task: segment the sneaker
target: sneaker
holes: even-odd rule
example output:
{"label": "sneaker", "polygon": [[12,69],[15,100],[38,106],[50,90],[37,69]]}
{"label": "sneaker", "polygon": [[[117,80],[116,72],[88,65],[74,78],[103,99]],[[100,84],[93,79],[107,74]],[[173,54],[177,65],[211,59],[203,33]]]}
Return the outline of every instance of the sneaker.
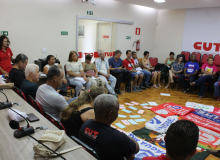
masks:
{"label": "sneaker", "polygon": [[154,88],[159,88],[155,85],[153,85]]}
{"label": "sneaker", "polygon": [[183,93],[186,93],[187,91],[187,89],[185,89],[184,88]]}
{"label": "sneaker", "polygon": [[117,94],[121,94],[120,90],[115,90],[116,95]]}
{"label": "sneaker", "polygon": [[146,90],[146,87],[142,86],[140,86],[140,89]]}
{"label": "sneaker", "polygon": [[160,83],[159,85],[158,83],[158,87],[161,87]]}
{"label": "sneaker", "polygon": [[136,87],[132,87],[132,89],[134,92],[138,92],[137,91]]}
{"label": "sneaker", "polygon": [[127,93],[131,93],[131,88],[129,87],[127,87],[126,90]]}
{"label": "sneaker", "polygon": [[146,85],[146,88],[151,88],[151,86],[150,85]]}
{"label": "sneaker", "polygon": [[142,92],[141,88],[139,86],[135,88],[138,90],[136,91]]}

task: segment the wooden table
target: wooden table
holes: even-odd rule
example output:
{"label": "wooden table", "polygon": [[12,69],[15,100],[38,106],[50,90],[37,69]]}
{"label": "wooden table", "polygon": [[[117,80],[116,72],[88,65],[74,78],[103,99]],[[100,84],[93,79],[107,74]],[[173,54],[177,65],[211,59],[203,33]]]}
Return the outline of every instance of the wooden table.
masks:
{"label": "wooden table", "polygon": [[[47,76],[40,76],[38,83],[37,83],[39,86],[46,83],[47,81]],[[42,72],[40,72],[40,74],[45,74]]]}
{"label": "wooden table", "polygon": [[[35,142],[33,139],[27,136],[19,139],[17,139],[13,136],[14,132],[14,130],[10,128],[9,123],[10,119],[8,116],[8,109],[3,109],[1,110],[0,111],[0,160],[29,160],[34,159],[33,142]],[[23,105],[19,106],[15,106],[11,107],[17,109],[20,111],[28,113],[34,113],[40,120],[29,124],[34,127],[38,127],[43,125],[47,125],[49,130],[55,130],[59,129],[55,126],[39,113],[31,106],[16,94],[13,90],[9,89],[10,90],[3,91],[8,97],[9,101],[13,103],[23,103]],[[79,149],[75,150],[68,153],[63,154],[63,158],[64,157],[68,160],[92,160],[96,159],[82,148]],[[67,136],[66,142],[57,150],[59,151],[73,147],[77,145],[79,145],[68,137]],[[32,134],[33,138],[34,137],[38,139],[45,131],[43,130],[39,130]],[[0,98],[1,102],[7,101],[3,94],[0,93]],[[22,127],[27,125],[25,120],[21,122],[19,122],[20,126]],[[58,157],[54,157],[56,158],[49,158],[52,159],[62,159]],[[42,159],[47,159],[45,158],[39,158]]]}

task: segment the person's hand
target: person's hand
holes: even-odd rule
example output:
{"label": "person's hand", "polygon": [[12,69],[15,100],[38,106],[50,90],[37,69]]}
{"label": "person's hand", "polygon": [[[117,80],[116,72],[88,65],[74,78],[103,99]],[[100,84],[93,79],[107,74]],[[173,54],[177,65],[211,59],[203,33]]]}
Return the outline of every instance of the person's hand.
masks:
{"label": "person's hand", "polygon": [[117,68],[120,69],[124,69],[121,67]]}
{"label": "person's hand", "polygon": [[68,83],[66,79],[63,78],[62,82],[65,84],[67,84]]}
{"label": "person's hand", "polygon": [[189,77],[189,74],[185,74],[185,77]]}
{"label": "person's hand", "polygon": [[177,71],[173,71],[174,75],[176,72]]}
{"label": "person's hand", "polygon": [[87,82],[89,82],[89,79],[87,78],[83,79]]}
{"label": "person's hand", "polygon": [[131,72],[138,72],[136,70],[132,69]]}
{"label": "person's hand", "polygon": [[80,72],[79,75],[79,77],[81,77],[85,74],[81,72]]}
{"label": "person's hand", "polygon": [[7,71],[4,71],[2,72],[5,76],[9,74]]}
{"label": "person's hand", "polygon": [[125,156],[126,160],[134,160],[135,157],[134,154],[130,154],[132,155]]}
{"label": "person's hand", "polygon": [[110,77],[110,74],[106,74],[105,77],[108,78]]}

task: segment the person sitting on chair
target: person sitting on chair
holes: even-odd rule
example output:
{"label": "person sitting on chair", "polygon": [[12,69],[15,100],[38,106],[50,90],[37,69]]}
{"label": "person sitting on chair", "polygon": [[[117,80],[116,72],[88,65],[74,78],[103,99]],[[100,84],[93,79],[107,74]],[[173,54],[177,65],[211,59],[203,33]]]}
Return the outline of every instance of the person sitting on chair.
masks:
{"label": "person sitting on chair", "polygon": [[139,146],[137,142],[133,139],[125,134],[111,127],[110,125],[117,119],[119,110],[119,103],[117,99],[118,98],[113,95],[107,94],[103,94],[96,97],[94,102],[94,106],[95,120],[91,119],[84,122],[80,130],[79,137],[80,140],[89,146],[94,149],[94,150],[98,155],[101,160],[123,160],[125,156],[127,160],[128,158],[129,160],[134,158],[134,154],[139,152]]}
{"label": "person sitting on chair", "polygon": [[[91,87],[96,86],[100,86],[104,88],[106,82],[105,81],[103,78],[98,76],[98,72],[95,66],[95,64],[91,63],[92,56],[89,54],[88,53],[85,57],[85,62],[82,63],[84,71],[86,75],[91,82]],[[94,79],[95,78],[97,79]]]}
{"label": "person sitting on chair", "polygon": [[[48,71],[52,65],[55,65],[61,67],[63,66],[58,63],[55,63],[55,57],[52,55],[48,55],[46,59],[46,63],[47,63],[43,68],[43,73],[47,75]],[[63,79],[62,84],[63,85],[57,88],[57,92],[64,96],[68,95],[67,94],[67,88],[69,84],[68,85],[68,80],[64,78]]]}
{"label": "person sitting on chair", "polygon": [[123,61],[123,65],[127,70],[131,72],[132,78],[133,80],[134,78],[133,86],[132,88],[134,92],[138,92],[136,91],[142,92],[142,90],[140,88],[141,83],[143,80],[143,74],[144,76],[143,72],[139,74],[136,72],[139,72],[135,70],[134,61],[135,60],[131,58],[132,55],[131,50],[127,50],[126,53],[127,58]]}
{"label": "person sitting on chair", "polygon": [[130,93],[131,91],[131,72],[127,71],[126,68],[124,68],[121,58],[120,58],[122,53],[121,52],[120,50],[116,50],[115,54],[114,52],[114,57],[109,58],[109,65],[111,73],[117,80],[116,84],[115,89],[116,94],[121,94],[120,90],[120,86],[123,78],[127,81],[126,82],[125,86],[126,92]]}
{"label": "person sitting on chair", "polygon": [[184,67],[183,56],[179,55],[181,56],[178,56],[176,60],[173,64],[171,68],[171,70],[169,70],[169,80],[167,86],[164,88],[169,88],[170,83],[174,83],[173,76],[178,76],[182,75],[182,73],[184,69]]}
{"label": "person sitting on chair", "polygon": [[66,107],[61,114],[61,121],[64,126],[65,129],[68,136],[75,136],[77,139],[79,136],[79,132],[81,127],[84,122],[90,119],[94,119],[95,118],[94,109],[94,101],[97,96],[104,93],[104,88],[95,86],[96,87],[91,87],[91,89],[90,90],[86,90],[83,94],[79,96],[79,98],[75,100]]}
{"label": "person sitting on chair", "polygon": [[162,75],[163,83],[165,83],[165,79],[168,72],[171,68],[171,67],[175,60],[174,57],[174,52],[170,52],[169,56],[171,57],[166,58],[165,62],[165,66],[161,71]]}
{"label": "person sitting on chair", "polygon": [[[188,91],[190,86],[190,82],[194,82],[196,78],[196,76],[200,68],[198,63],[196,61],[196,56],[194,53],[191,57],[191,61],[187,62],[185,65],[184,70],[184,74],[180,76],[179,75],[179,80],[183,87],[183,91],[184,93]],[[187,78],[188,79],[186,83],[185,78]]]}
{"label": "person sitting on chair", "polygon": [[25,69],[25,73],[26,79],[24,79],[21,85],[20,89],[25,95],[27,99],[29,95],[33,97],[35,100],[37,90],[39,86],[37,83],[39,80],[40,75],[39,70],[39,66],[35,64],[28,64]]}
{"label": "person sitting on chair", "polygon": [[201,75],[199,79],[195,81],[190,83],[192,86],[195,85],[200,86],[199,91],[199,98],[202,99],[204,92],[206,82],[207,83],[211,83],[213,82],[213,78],[215,75],[217,71],[217,66],[213,65],[214,59],[213,57],[208,57],[207,59],[208,63],[204,63],[201,69]]}
{"label": "person sitting on chair", "polygon": [[[142,60],[143,68],[148,71],[152,72],[153,76],[152,79],[153,77],[153,84],[154,82],[153,87],[155,88],[161,87],[160,83],[161,73],[160,71],[154,71],[155,67],[154,67],[150,64],[149,57],[149,53],[150,52],[146,51],[144,53],[144,58],[142,58]],[[157,87],[156,82],[158,78],[158,87]]]}
{"label": "person sitting on chair", "polygon": [[[145,82],[141,82],[146,84],[144,85],[148,88],[152,87],[149,85],[148,84],[149,81],[151,76],[151,72],[148,71],[144,69],[142,69],[138,74],[144,73],[143,74],[145,77]],[[134,60],[134,65],[136,70],[139,69],[140,69],[139,61],[137,55],[137,54],[134,50],[132,53],[132,57]],[[142,89],[147,89],[142,85],[139,87]]]}
{"label": "person sitting on chair", "polygon": [[60,119],[59,117],[61,112],[67,107],[70,102],[71,102],[78,97],[72,98],[60,95],[56,90],[56,89],[62,85],[63,77],[64,79],[64,74],[62,68],[54,65],[50,67],[50,68],[47,75],[47,80],[46,84],[41,85],[38,89],[36,95],[36,100],[40,105],[44,113],[47,112],[54,116],[55,118]]}
{"label": "person sitting on chair", "polygon": [[164,156],[164,154],[158,157],[146,157],[141,160],[189,160],[195,155],[197,151],[196,150],[199,138],[199,129],[197,125],[193,122],[188,120],[180,120],[176,122],[171,124],[167,131],[166,136],[164,137],[166,149],[166,153]]}
{"label": "person sitting on chair", "polygon": [[12,62],[14,65],[10,72],[9,73],[9,79],[13,84],[14,82],[14,86],[20,89],[20,87],[22,83],[25,78],[25,75],[24,70],[28,62],[28,57],[24,54],[21,53],[17,55],[15,59],[12,60]]}
{"label": "person sitting on chair", "polygon": [[217,82],[214,83],[214,95],[217,99],[217,101],[220,101],[220,91],[219,93],[220,89],[220,77],[219,75]]}
{"label": "person sitting on chair", "polygon": [[83,87],[83,84],[85,84],[85,89],[88,90],[90,89],[91,85],[91,83],[84,73],[83,67],[81,62],[78,61],[78,56],[77,52],[73,51],[72,50],[69,54],[69,58],[67,63],[66,65],[66,69],[68,74],[67,75],[69,79],[70,83],[70,85],[72,85],[76,86],[75,91],[77,96],[78,96],[80,92]]}

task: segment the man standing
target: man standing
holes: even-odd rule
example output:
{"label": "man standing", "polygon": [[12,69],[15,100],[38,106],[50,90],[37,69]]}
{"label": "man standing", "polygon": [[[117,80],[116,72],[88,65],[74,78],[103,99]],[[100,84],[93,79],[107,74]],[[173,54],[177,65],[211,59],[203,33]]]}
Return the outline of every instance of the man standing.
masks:
{"label": "man standing", "polygon": [[[143,74],[145,77],[145,86],[148,88],[150,88],[150,85],[148,85],[149,79],[150,81],[151,74],[152,73],[146,70],[143,69],[138,72],[140,73],[136,72],[139,74]],[[135,51],[132,52],[132,57],[134,60],[134,64],[136,65],[134,65],[136,70],[139,69],[141,69],[139,63],[137,55]],[[141,89],[145,89],[145,88],[142,84],[140,87]]]}
{"label": "man standing", "polygon": [[110,125],[117,119],[118,115],[119,107],[119,103],[116,97],[112,95],[107,94],[103,94],[98,96],[97,96],[94,102],[94,104],[95,120],[91,119],[84,122],[80,130],[79,137],[80,140],[95,150],[101,160],[123,160],[125,156],[125,158],[130,160],[130,159],[134,158],[134,154],[138,152],[139,150],[139,146],[137,142],[133,139],[125,134],[111,127]]}
{"label": "man standing", "polygon": [[[106,88],[108,89],[109,93],[115,95],[117,97],[119,96],[115,93],[114,89],[116,84],[116,78],[110,74],[110,72],[109,63],[107,59],[105,59],[105,55],[104,51],[101,50],[99,53],[100,58],[99,58],[95,61],[95,65],[98,72],[99,76],[104,78],[106,82],[105,85],[106,83]],[[107,79],[111,82],[111,87],[108,83]]]}
{"label": "man standing", "polygon": [[[191,61],[186,63],[184,69],[184,74],[180,76],[179,75],[179,80],[182,85],[184,89],[183,91],[184,93],[189,90],[190,84],[190,82],[194,82],[196,79],[196,74],[197,74],[199,69],[200,69],[199,65],[196,61],[196,56],[194,53],[191,57]],[[186,83],[185,78],[187,78],[188,79]]]}
{"label": "man standing", "polygon": [[[131,58],[132,54],[131,55],[131,50],[127,50],[126,53],[127,58],[123,61],[123,64],[125,68],[131,72],[132,78],[133,79],[134,77],[134,81],[133,86],[132,88],[134,92],[140,91],[141,93],[142,91],[139,86],[140,86],[141,83],[143,79],[143,73],[139,74],[137,72],[135,69],[134,64],[134,59]],[[138,82],[138,86],[137,84]]]}
{"label": "man standing", "polygon": [[117,80],[116,86],[115,87],[115,91],[117,94],[121,94],[120,89],[120,88],[121,83],[123,76],[126,81],[125,88],[126,88],[126,92],[130,93],[131,91],[131,72],[127,71],[126,68],[124,68],[121,58],[120,58],[122,53],[121,52],[120,50],[116,50],[115,55],[114,53],[114,57],[110,58],[109,61],[109,65],[111,73]]}

